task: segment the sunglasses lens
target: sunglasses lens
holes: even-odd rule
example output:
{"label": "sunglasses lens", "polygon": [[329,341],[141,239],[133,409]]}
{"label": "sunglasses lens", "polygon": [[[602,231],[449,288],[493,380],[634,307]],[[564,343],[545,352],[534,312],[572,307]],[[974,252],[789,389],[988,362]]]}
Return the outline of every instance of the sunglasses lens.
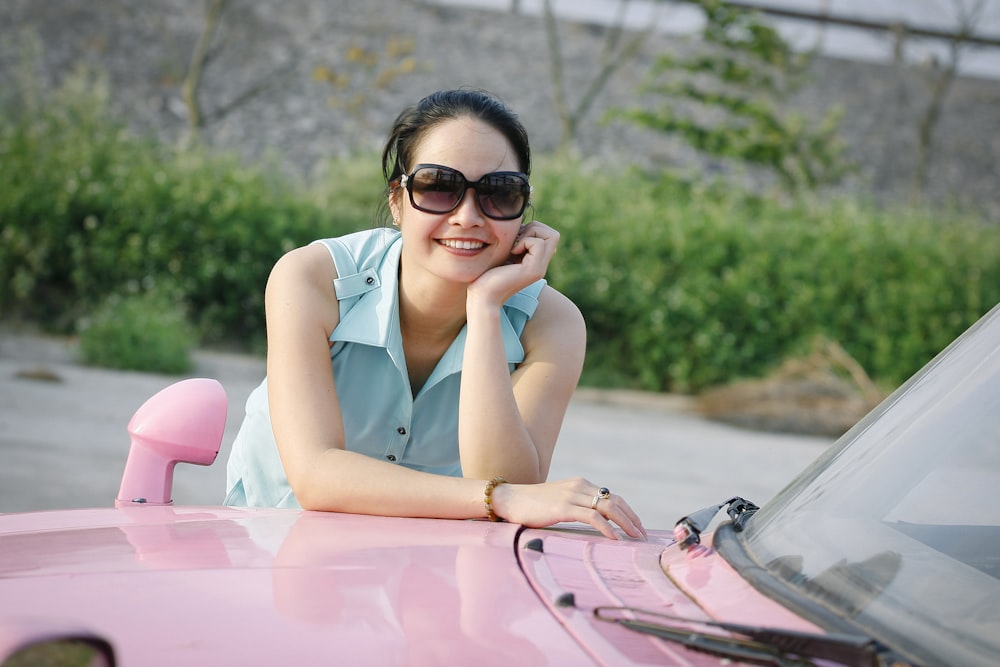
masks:
{"label": "sunglasses lens", "polygon": [[467,184],[464,176],[457,171],[435,167],[419,168],[413,175],[410,187],[412,202],[418,209],[433,213],[444,213],[449,212],[455,208],[464,194]]}
{"label": "sunglasses lens", "polygon": [[411,203],[418,209],[430,213],[448,213],[455,209],[461,201],[469,187],[473,187],[481,210],[487,217],[504,220],[518,218],[527,206],[530,189],[527,179],[524,175],[513,172],[500,172],[488,174],[475,183],[468,182],[464,175],[456,170],[440,166],[419,166],[407,180]]}
{"label": "sunglasses lens", "polygon": [[476,190],[480,206],[484,213],[490,217],[504,219],[519,217],[523,212],[526,206],[529,189],[527,181],[521,175],[508,173],[487,174],[477,185]]}

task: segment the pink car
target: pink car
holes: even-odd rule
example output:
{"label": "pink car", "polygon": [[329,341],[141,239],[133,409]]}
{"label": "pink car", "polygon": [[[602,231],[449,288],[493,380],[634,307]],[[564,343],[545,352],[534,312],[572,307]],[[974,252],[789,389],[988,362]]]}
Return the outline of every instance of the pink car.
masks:
{"label": "pink car", "polygon": [[[644,541],[608,541],[582,525],[569,524],[539,531],[505,523],[390,518],[301,511],[172,506],[170,497],[175,462],[211,464],[219,448],[226,414],[226,394],[214,380],[188,380],[167,388],[140,408],[129,425],[133,443],[115,508],[0,515],[0,657],[5,665],[555,665],[997,665],[1000,661],[1000,327],[999,305],[860,423],[762,509],[739,497],[690,514]],[[707,532],[717,512],[723,521]]]}

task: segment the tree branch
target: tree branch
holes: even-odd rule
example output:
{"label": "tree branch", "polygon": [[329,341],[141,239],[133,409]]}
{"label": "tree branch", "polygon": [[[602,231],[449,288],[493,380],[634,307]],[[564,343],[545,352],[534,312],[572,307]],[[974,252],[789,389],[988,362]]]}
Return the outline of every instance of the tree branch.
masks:
{"label": "tree branch", "polygon": [[199,103],[198,96],[202,75],[211,44],[222,13],[228,0],[207,0],[206,15],[205,21],[192,55],[187,74],[182,85],[182,95],[187,111],[189,129],[197,132],[203,125],[203,119]]}

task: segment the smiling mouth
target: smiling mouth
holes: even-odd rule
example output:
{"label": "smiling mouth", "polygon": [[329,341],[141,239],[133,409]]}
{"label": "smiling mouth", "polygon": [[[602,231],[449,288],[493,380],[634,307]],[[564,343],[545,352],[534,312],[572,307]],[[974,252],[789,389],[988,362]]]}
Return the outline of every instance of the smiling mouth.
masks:
{"label": "smiling mouth", "polygon": [[483,242],[479,241],[455,240],[441,239],[438,242],[443,245],[452,249],[467,250],[477,250],[485,247],[487,244]]}

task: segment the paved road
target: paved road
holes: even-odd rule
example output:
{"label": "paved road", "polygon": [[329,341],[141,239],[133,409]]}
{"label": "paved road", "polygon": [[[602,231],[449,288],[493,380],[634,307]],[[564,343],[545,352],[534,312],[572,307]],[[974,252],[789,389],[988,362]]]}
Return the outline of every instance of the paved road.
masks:
{"label": "paved road", "polygon": [[[950,33],[959,32],[963,23],[974,18],[972,29],[976,36],[996,40],[1000,35],[1000,0],[985,0],[980,12],[969,16],[973,2],[944,2],[940,0],[765,0],[758,2],[748,0],[743,4],[884,24],[898,23],[913,28],[929,29]],[[823,55],[851,60],[891,64],[895,55],[893,39],[883,31],[771,16],[770,22],[793,47],[803,51],[819,50]],[[625,7],[624,27],[635,30],[646,29],[654,19],[658,29],[669,35],[692,35],[703,27],[704,15],[690,3],[679,1],[665,3],[648,0],[634,0]],[[561,19],[610,25],[623,19],[618,14],[624,7],[606,0],[575,0],[554,4],[555,12]],[[958,64],[959,70],[964,75],[994,79],[1000,78],[1000,50],[994,46],[964,47]],[[908,62],[916,64],[927,63],[934,59],[947,63],[949,57],[948,44],[942,40],[910,38],[903,53]],[[441,4],[509,12],[513,0],[435,0]],[[536,16],[542,12],[542,0],[520,0],[520,12]]]}
{"label": "paved road", "polygon": [[[670,527],[679,516],[737,495],[763,504],[830,445],[830,439],[757,433],[706,421],[685,410],[678,402],[581,391],[570,406],[552,466],[551,479],[582,475],[627,497],[649,527]],[[111,506],[116,495],[129,444],[126,426],[132,414],[147,398],[179,378],[83,367],[75,363],[75,349],[58,340],[0,332],[0,512]],[[213,467],[177,466],[173,496],[177,504],[218,504],[224,492],[225,458],[241,419],[244,401],[263,376],[263,361],[254,357],[199,352],[195,376],[218,378],[229,396],[229,414],[222,452]]]}

